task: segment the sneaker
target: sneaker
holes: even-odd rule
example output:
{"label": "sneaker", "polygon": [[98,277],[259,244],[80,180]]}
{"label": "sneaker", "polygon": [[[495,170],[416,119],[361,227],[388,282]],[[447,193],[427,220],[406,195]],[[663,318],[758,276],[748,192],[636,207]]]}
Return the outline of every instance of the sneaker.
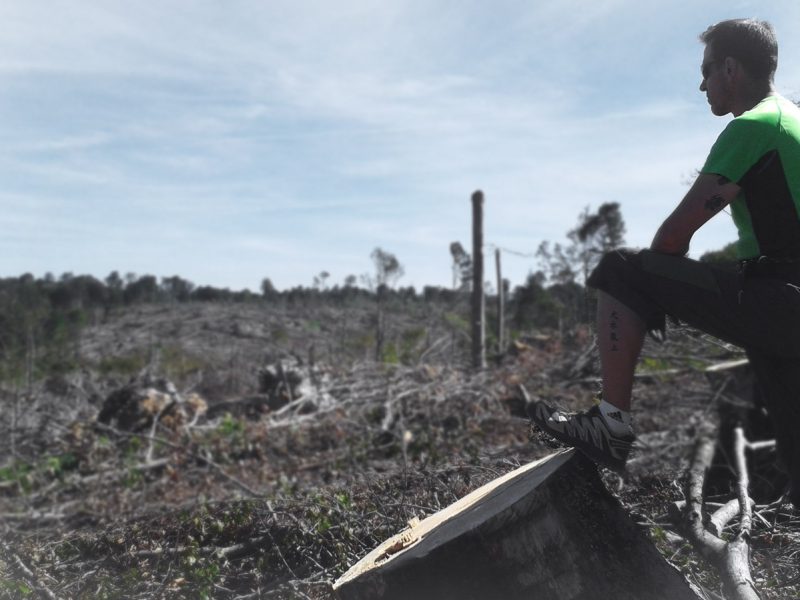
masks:
{"label": "sneaker", "polygon": [[595,462],[619,472],[623,471],[635,438],[634,434],[616,435],[611,432],[597,405],[582,413],[566,413],[550,407],[542,402],[529,402],[525,408],[529,416],[541,430],[570,446],[577,448]]}

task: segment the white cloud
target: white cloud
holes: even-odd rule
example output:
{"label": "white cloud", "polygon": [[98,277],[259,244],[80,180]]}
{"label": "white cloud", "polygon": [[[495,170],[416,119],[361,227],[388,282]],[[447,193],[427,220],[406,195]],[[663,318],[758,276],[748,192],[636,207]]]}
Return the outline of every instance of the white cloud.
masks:
{"label": "white cloud", "polygon": [[[585,205],[621,201],[630,239],[643,244],[685,188],[682,180],[700,163],[723,122],[710,117],[697,87],[700,48],[695,35],[730,7],[717,0],[700,7],[693,3],[663,3],[657,8],[627,0],[547,3],[390,1],[196,2],[78,4],[64,1],[0,4],[0,117],[6,125],[1,133],[0,174],[7,192],[0,199],[4,213],[18,215],[14,238],[0,267],[10,274],[67,257],[72,271],[154,270],[162,264],[204,282],[203,269],[231,285],[257,285],[261,260],[272,265],[277,285],[307,284],[320,268],[344,274],[369,270],[369,251],[384,244],[406,263],[406,283],[449,282],[447,243],[469,237],[469,194],[480,186],[487,195],[487,241],[531,252],[544,239],[560,239]],[[779,84],[800,90],[800,43],[784,33]],[[793,4],[771,6],[769,17],[787,24],[800,12]],[[519,260],[508,275],[519,280],[533,263]],[[50,235],[46,252],[36,250],[45,230]],[[756,11],[755,2],[741,2],[736,10]],[[130,265],[112,267],[111,258]],[[59,236],[58,229],[82,234]]]}

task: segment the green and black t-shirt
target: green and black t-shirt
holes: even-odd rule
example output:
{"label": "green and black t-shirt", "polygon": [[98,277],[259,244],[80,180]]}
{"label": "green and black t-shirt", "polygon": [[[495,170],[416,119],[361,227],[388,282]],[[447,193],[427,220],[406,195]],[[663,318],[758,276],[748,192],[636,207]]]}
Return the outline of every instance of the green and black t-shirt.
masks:
{"label": "green and black t-shirt", "polygon": [[800,258],[800,108],[777,94],[766,98],[753,108],[731,121],[714,144],[701,172],[721,175],[741,186],[741,193],[731,204],[732,215],[739,233],[737,250],[740,260],[762,256],[777,258]]}

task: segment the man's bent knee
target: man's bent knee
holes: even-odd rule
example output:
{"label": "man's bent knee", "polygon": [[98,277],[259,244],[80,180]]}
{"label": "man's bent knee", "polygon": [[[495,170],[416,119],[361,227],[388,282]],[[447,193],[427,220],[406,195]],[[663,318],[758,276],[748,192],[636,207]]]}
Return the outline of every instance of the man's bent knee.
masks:
{"label": "man's bent knee", "polygon": [[642,264],[642,252],[648,251],[635,251],[627,249],[617,249],[605,254],[587,280],[587,285],[604,292],[617,300],[639,315],[646,325],[648,330],[664,331],[665,315],[654,300],[649,288],[649,276],[644,270]]}
{"label": "man's bent knee", "polygon": [[610,279],[625,279],[624,273],[632,270],[641,271],[641,263],[638,252],[625,248],[606,252],[590,275],[587,281],[588,285],[599,289],[603,289],[601,282]]}

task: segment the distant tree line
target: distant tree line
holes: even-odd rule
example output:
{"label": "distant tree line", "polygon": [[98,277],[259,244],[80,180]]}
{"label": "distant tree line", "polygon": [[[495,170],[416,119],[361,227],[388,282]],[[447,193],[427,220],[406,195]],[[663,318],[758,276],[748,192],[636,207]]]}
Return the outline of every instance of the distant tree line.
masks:
{"label": "distant tree line", "polygon": [[[346,277],[341,284],[330,284],[330,274],[324,270],[313,278],[312,285],[277,290],[269,278],[263,278],[259,293],[196,285],[178,276],[156,278],[152,275],[120,274],[115,270],[102,280],[89,275],[64,274],[59,277],[48,274],[40,279],[30,274],[0,280],[0,380],[7,380],[9,376],[32,378],[33,364],[55,371],[71,369],[70,357],[77,356],[76,342],[83,327],[103,321],[111,312],[140,304],[205,302],[248,303],[259,302],[286,308],[299,308],[319,306],[363,307],[375,313],[376,358],[382,356],[386,317],[394,311],[408,310],[412,306],[429,314],[434,309],[454,322],[467,319],[472,260],[459,242],[453,242],[449,248],[453,263],[453,287],[425,286],[418,292],[414,287],[397,285],[403,274],[403,266],[394,255],[377,247],[371,254],[375,273]],[[577,225],[566,233],[567,243],[542,242],[537,252],[538,270],[530,272],[525,282],[512,289],[508,280],[502,281],[507,300],[505,320],[512,336],[536,330],[568,330],[577,324],[592,322],[594,315],[594,298],[583,283],[603,253],[624,244],[625,227],[618,203],[603,203],[595,212],[587,208],[580,214]],[[708,254],[701,259],[719,263],[733,260],[733,246]],[[494,301],[487,303],[488,319],[496,319]]]}

